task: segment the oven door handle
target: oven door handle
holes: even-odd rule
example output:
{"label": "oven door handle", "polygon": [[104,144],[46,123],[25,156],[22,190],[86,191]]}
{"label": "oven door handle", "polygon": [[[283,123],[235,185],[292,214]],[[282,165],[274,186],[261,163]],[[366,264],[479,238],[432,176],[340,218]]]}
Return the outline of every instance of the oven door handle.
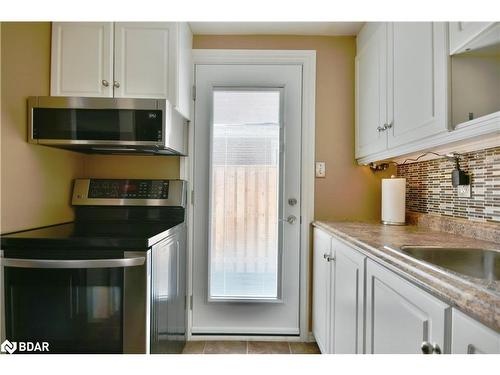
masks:
{"label": "oven door handle", "polygon": [[140,266],[145,263],[145,257],[122,258],[114,259],[97,259],[75,260],[64,260],[42,259],[30,259],[8,258],[0,257],[0,266],[6,267],[27,268],[63,269],[76,269],[99,268],[123,268],[127,267]]}

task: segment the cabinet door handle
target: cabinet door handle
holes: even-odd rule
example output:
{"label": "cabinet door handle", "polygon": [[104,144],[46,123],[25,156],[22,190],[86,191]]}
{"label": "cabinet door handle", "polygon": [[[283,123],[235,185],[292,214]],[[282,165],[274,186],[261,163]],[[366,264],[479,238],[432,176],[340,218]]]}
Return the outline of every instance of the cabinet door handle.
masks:
{"label": "cabinet door handle", "polygon": [[432,354],[433,352],[433,347],[431,343],[427,341],[423,341],[421,345],[421,350],[423,354]]}
{"label": "cabinet door handle", "polygon": [[387,130],[392,128],[393,126],[392,122],[390,123],[388,123],[384,124],[384,130]]}
{"label": "cabinet door handle", "polygon": [[437,343],[435,343],[432,345],[433,349],[433,354],[442,354],[442,353],[441,349]]}
{"label": "cabinet door handle", "polygon": [[115,88],[119,88],[120,87],[120,83],[118,81],[114,81],[113,85]]}
{"label": "cabinet door handle", "polygon": [[427,341],[423,341],[421,345],[421,350],[423,354],[442,354],[442,350],[441,349],[437,343],[431,343]]}
{"label": "cabinet door handle", "polygon": [[325,260],[327,260],[329,262],[336,260],[335,259],[334,257],[327,253],[326,252],[323,256]]}
{"label": "cabinet door handle", "polygon": [[103,79],[102,81],[102,85],[105,87],[108,87],[109,86],[109,82],[108,81]]}
{"label": "cabinet door handle", "polygon": [[384,126],[379,126],[378,125],[377,130],[379,133],[386,130],[385,125],[384,123]]}

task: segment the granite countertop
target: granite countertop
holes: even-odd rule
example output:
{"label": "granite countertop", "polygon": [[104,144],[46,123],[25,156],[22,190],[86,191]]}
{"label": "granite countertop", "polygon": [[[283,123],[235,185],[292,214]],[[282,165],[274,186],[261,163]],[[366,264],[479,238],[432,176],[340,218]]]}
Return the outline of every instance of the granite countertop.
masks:
{"label": "granite countertop", "polygon": [[388,247],[396,249],[404,245],[427,245],[449,247],[455,246],[465,248],[484,248],[494,250],[500,250],[500,243],[481,240],[449,233],[430,230],[413,225],[401,226],[387,226],[377,223],[347,222],[335,222],[315,221],[313,225],[326,231],[347,243],[353,245],[370,258],[383,263],[387,267],[431,293],[451,306],[455,307],[493,329],[500,332],[500,282],[473,278],[436,266],[424,264]]}

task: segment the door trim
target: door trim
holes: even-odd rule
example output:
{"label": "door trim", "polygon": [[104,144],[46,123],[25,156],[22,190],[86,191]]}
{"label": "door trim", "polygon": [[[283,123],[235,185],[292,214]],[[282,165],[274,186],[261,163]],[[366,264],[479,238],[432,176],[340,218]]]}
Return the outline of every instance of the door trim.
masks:
{"label": "door trim", "polygon": [[[302,129],[301,150],[302,154],[301,167],[301,186],[300,255],[300,273],[299,277],[300,287],[299,325],[300,329],[300,339],[307,342],[310,338],[309,325],[310,291],[309,264],[311,229],[310,225],[314,217],[314,181],[315,133],[315,103],[316,81],[316,50],[253,50],[195,49],[192,53],[192,73],[194,78],[195,66],[199,64],[249,64],[284,65],[290,64],[302,66]],[[193,284],[193,251],[192,247],[193,239],[193,212],[192,199],[188,200],[187,209],[188,239],[187,267],[188,295],[192,296]],[[192,193],[193,169],[193,157],[192,153],[194,141],[194,135],[193,126],[189,126],[189,144],[190,156],[181,159],[180,168],[180,178],[188,181],[189,189]],[[192,317],[191,302],[188,298],[187,327],[187,339],[191,340]],[[194,108],[192,117],[194,123]]]}

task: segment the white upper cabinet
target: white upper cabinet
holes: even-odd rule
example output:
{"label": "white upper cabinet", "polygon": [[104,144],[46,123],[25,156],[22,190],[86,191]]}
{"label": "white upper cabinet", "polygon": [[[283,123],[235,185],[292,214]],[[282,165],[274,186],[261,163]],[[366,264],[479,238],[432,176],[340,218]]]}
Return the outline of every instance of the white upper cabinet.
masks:
{"label": "white upper cabinet", "polygon": [[425,352],[438,354],[449,352],[445,346],[446,338],[446,320],[449,313],[449,306],[388,270],[368,259],[367,263],[366,320],[366,352],[372,354],[416,354]]}
{"label": "white upper cabinet", "polygon": [[51,77],[51,96],[58,96],[113,97],[113,23],[105,22],[90,22],[86,23],[59,22],[52,25]]}
{"label": "white upper cabinet", "polygon": [[193,75],[192,54],[192,33],[188,24],[184,22],[185,23],[177,23],[178,32],[177,33],[177,40],[176,63],[175,65],[177,68],[174,93],[176,97],[177,109],[183,116],[189,119],[191,117],[192,105],[192,79]]}
{"label": "white upper cabinet", "polygon": [[500,354],[500,334],[494,331],[457,310],[453,308],[452,315],[452,328],[451,351],[452,354]]}
{"label": "white upper cabinet", "polygon": [[[399,23],[367,23],[357,36],[357,55],[355,60],[356,86],[356,159],[362,159],[375,154],[374,161],[397,155],[398,149],[410,144],[414,144],[439,133],[446,133],[448,129],[448,66],[449,60],[447,42],[447,24],[436,22],[403,22]],[[404,148],[400,154],[410,151]]]}
{"label": "white upper cabinet", "polygon": [[[473,41],[477,37],[495,26],[495,22],[449,22],[449,53],[454,54],[464,52],[469,48],[469,43]],[[497,33],[498,36],[498,30]]]}
{"label": "white upper cabinet", "polygon": [[359,34],[357,40],[357,54],[355,60],[356,88],[356,157],[372,154],[387,149],[387,136],[381,129],[387,121],[387,23],[373,23],[367,25]]}
{"label": "white upper cabinet", "polygon": [[190,118],[191,108],[192,67],[191,63],[192,35],[187,23],[159,22],[137,22],[91,23],[78,22],[60,23],[53,23],[52,47],[51,96],[62,96],[112,97],[123,98],[164,98],[169,100],[184,117]]}
{"label": "white upper cabinet", "polygon": [[114,49],[115,53],[114,86],[114,96],[124,98],[171,98],[174,93],[175,67],[175,57],[173,48],[175,44],[176,32],[175,23],[158,23],[116,22],[115,27]]}
{"label": "white upper cabinet", "polygon": [[389,109],[388,147],[391,148],[422,139],[448,130],[447,104],[448,96],[448,74],[447,27],[445,23],[429,22],[398,22],[389,24],[389,82],[388,99]]}

